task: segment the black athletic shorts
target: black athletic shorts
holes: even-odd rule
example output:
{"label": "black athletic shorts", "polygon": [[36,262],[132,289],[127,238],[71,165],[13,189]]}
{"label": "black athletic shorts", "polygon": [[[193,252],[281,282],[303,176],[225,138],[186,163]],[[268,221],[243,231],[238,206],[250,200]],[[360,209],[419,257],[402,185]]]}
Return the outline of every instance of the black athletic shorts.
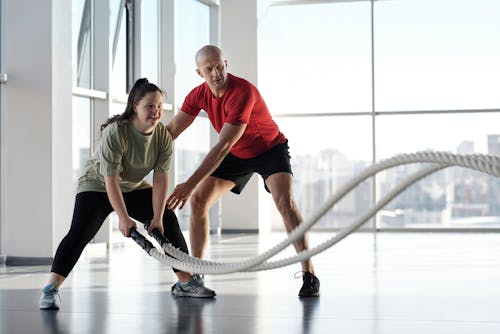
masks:
{"label": "black athletic shorts", "polygon": [[233,181],[236,185],[231,190],[233,193],[240,194],[253,174],[255,172],[261,175],[264,181],[266,191],[270,192],[265,183],[266,179],[271,175],[280,172],[284,172],[292,174],[288,143],[287,141],[277,145],[267,151],[256,157],[248,159],[240,159],[230,153],[226,156],[217,169],[210,175],[225,180]]}

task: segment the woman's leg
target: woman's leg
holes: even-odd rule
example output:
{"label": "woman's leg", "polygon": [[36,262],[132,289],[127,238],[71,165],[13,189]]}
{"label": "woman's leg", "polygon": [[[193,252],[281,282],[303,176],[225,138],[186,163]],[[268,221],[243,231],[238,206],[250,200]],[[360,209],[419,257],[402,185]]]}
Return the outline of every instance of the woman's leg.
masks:
{"label": "woman's leg", "polygon": [[[163,216],[163,227],[164,231],[163,235],[167,238],[174,247],[178,248],[185,253],[190,254],[184,237],[180,228],[176,214],[172,210],[166,209]],[[188,273],[182,272],[174,268],[172,268],[181,282],[187,281],[191,279],[192,275]]]}
{"label": "woman's leg", "polygon": [[113,210],[110,204],[106,193],[96,192],[83,192],[76,195],[75,204],[71,226],[69,231],[60,243],[55,255],[49,279],[49,283],[59,287],[71,271],[76,263],[85,247],[95,235],[103,223],[105,219]]}

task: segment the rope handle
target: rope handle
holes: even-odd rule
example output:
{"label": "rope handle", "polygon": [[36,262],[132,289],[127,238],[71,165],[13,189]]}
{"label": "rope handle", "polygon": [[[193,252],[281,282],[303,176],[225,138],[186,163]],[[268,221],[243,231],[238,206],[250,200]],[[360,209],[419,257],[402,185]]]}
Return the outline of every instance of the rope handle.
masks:
{"label": "rope handle", "polygon": [[[163,247],[164,245],[171,244],[171,242],[156,228],[152,230],[151,234],[156,241]],[[144,227],[147,231],[148,230],[151,222],[149,221],[145,221],[144,223]]]}
{"label": "rope handle", "polygon": [[142,248],[149,254],[152,249],[155,249],[154,245],[139,232],[135,228],[131,230],[131,238]]}

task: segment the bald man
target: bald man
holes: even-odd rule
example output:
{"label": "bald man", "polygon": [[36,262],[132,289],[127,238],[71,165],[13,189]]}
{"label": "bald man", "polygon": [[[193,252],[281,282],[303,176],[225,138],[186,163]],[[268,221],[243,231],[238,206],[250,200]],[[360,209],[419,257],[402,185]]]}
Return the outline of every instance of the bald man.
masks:
{"label": "bald man", "polygon": [[[227,62],[218,46],[208,45],[201,48],[196,55],[196,72],[206,81],[189,92],[180,110],[166,126],[175,140],[192,123],[202,109],[206,112],[211,123],[220,136],[216,145],[212,147],[198,168],[184,183],[178,184],[167,200],[168,209],[183,208],[189,197],[191,206],[190,233],[191,251],[194,256],[202,258],[208,242],[209,234],[209,210],[228,190],[239,195],[255,171],[262,176],[266,190],[271,193],[274,202],[283,220],[287,232],[291,231],[301,223],[302,219],[293,198],[292,186],[293,180],[287,139],[272,118],[264,101],[256,87],[249,82],[227,72]],[[299,292],[299,297],[319,297],[320,280],[314,275],[313,263],[309,259],[302,262],[303,284]],[[308,249],[307,235],[294,243],[295,250],[299,252]]]}

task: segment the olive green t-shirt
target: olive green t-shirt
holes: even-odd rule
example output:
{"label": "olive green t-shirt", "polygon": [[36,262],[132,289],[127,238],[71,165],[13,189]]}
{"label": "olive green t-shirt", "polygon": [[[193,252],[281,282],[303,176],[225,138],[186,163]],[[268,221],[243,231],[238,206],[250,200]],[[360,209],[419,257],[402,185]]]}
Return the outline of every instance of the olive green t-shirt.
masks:
{"label": "olive green t-shirt", "polygon": [[172,151],[173,139],[164,124],[160,123],[156,126],[151,134],[145,135],[134,128],[131,123],[125,120],[109,124],[102,132],[101,138],[92,157],[88,160],[78,181],[77,193],[88,191],[106,192],[104,176],[120,175],[120,186],[122,193],[152,187],[145,179],[151,170],[161,173],[168,173]]}

